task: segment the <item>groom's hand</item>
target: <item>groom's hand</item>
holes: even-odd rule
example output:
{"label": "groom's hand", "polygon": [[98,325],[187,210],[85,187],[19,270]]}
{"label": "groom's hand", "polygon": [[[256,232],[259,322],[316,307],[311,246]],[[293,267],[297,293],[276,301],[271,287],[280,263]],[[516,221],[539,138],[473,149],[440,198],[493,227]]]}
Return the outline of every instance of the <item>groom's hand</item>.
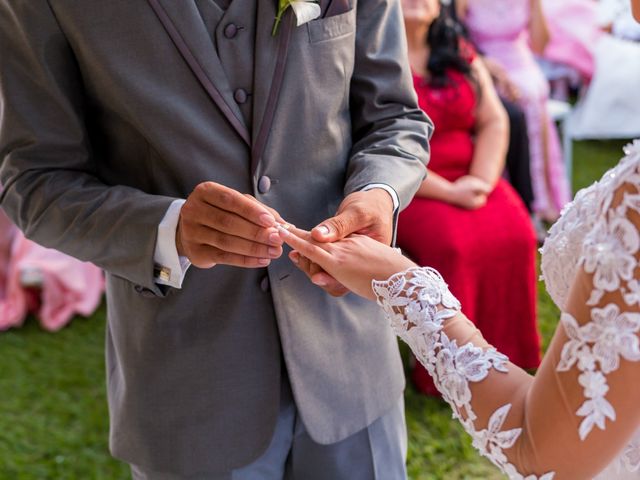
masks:
{"label": "groom's hand", "polygon": [[389,245],[392,239],[393,231],[393,201],[389,193],[379,187],[370,190],[354,192],[346,197],[341,204],[335,216],[324,221],[311,231],[313,239],[322,243],[338,241],[354,233],[368,236],[382,243]]}
{"label": "groom's hand", "polygon": [[277,221],[283,222],[278,213],[249,196],[214,182],[205,182],[198,185],[187,199],[181,210],[176,235],[176,244],[179,255],[187,257],[193,265],[202,268],[210,268],[217,264],[223,264],[251,268],[267,267],[272,260],[282,255],[282,241],[275,226]]}
{"label": "groom's hand", "polygon": [[[370,190],[355,192],[347,196],[341,204],[335,216],[324,221],[312,230],[313,239],[322,243],[338,241],[354,233],[365,235],[387,245],[391,243],[393,232],[393,220],[394,206],[393,201],[389,193],[382,189],[375,188]],[[342,296],[350,291],[316,264],[293,251],[292,258],[297,266],[307,274],[313,283],[319,286],[333,296]]]}

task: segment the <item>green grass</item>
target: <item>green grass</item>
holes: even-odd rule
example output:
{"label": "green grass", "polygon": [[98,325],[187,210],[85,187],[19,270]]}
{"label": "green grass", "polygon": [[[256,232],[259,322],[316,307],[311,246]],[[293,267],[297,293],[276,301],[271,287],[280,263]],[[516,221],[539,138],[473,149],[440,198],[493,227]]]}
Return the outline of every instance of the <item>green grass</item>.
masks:
{"label": "green grass", "polygon": [[[23,328],[0,333],[0,480],[117,480],[129,478],[128,467],[112,459],[107,451],[108,417],[105,397],[103,353],[105,313],[102,309],[89,319],[75,319],[70,326],[55,334],[42,331],[35,320],[30,319]],[[415,480],[493,479],[501,477],[488,462],[477,455],[465,433],[451,417],[449,407],[441,402],[420,396],[409,386],[406,393],[406,412],[410,439],[408,466],[410,477]],[[591,183],[618,161],[624,142],[579,142],[575,148],[574,186],[580,188]],[[546,346],[555,328],[558,312],[540,284],[539,311],[539,326]]]}
{"label": "green grass", "polygon": [[55,334],[44,332],[34,319],[29,319],[23,328],[0,333],[0,480],[27,480],[126,479],[128,468],[111,459],[107,451],[108,419],[105,392],[103,349],[104,341],[105,311],[103,307],[90,319],[75,319],[70,326]]}

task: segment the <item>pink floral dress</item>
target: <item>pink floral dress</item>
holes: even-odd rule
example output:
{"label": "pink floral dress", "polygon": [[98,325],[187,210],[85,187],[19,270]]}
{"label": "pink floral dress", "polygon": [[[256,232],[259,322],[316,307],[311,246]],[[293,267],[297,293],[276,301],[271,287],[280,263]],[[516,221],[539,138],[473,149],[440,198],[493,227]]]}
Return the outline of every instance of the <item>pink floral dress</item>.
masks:
{"label": "pink floral dress", "polygon": [[[465,22],[473,40],[482,54],[503,66],[512,80],[519,88],[521,96],[519,102],[526,116],[530,146],[532,179],[535,199],[533,206],[534,211],[543,213],[553,211],[558,212],[570,199],[570,191],[564,165],[556,127],[547,115],[547,102],[549,94],[549,86],[540,68],[536,62],[528,42],[528,29],[531,7],[530,0],[468,0]],[[545,149],[548,160],[545,166]],[[545,140],[545,124],[548,135]]]}

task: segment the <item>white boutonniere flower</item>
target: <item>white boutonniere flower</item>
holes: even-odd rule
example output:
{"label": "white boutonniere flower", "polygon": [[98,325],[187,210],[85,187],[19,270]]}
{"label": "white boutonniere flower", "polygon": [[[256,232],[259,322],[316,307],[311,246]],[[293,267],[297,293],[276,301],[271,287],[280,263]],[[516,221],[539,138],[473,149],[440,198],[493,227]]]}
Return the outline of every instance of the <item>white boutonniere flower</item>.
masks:
{"label": "white boutonniere flower", "polygon": [[278,5],[278,10],[272,31],[272,35],[275,36],[282,17],[288,8],[291,7],[296,17],[297,22],[296,25],[300,26],[319,17],[321,13],[321,9],[317,0],[279,0]]}

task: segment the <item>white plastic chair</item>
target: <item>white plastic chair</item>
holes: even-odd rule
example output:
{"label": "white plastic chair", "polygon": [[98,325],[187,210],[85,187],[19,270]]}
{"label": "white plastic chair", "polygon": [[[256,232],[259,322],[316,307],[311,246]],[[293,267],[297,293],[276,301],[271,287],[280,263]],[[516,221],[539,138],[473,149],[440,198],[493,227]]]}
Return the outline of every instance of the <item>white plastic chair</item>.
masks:
{"label": "white plastic chair", "polygon": [[562,135],[564,163],[565,163],[566,174],[570,185],[572,185],[573,151],[573,137],[572,137],[569,125],[569,119],[573,109],[573,107],[567,102],[551,99],[549,99],[547,103],[547,109],[549,117],[554,121],[559,123]]}

